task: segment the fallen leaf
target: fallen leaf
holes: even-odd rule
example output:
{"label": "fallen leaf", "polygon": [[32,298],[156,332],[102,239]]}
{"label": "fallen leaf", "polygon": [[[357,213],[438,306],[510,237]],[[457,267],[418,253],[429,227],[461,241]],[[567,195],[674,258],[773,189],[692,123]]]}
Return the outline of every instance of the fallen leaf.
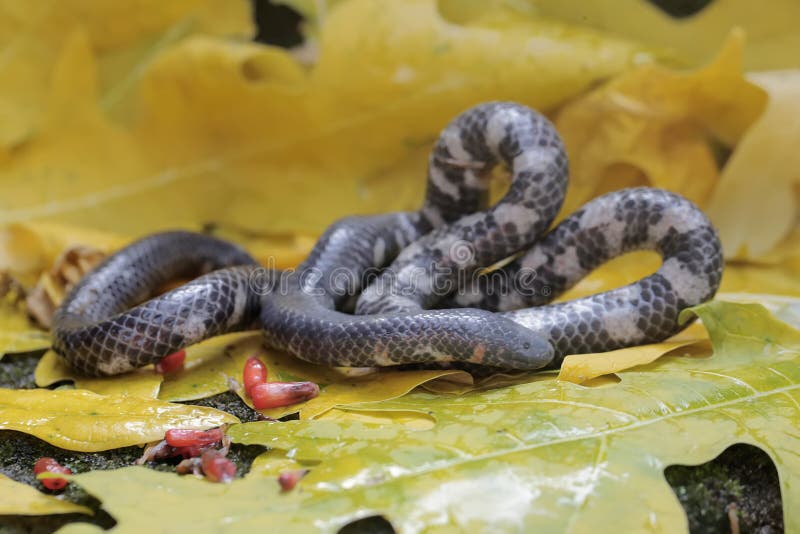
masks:
{"label": "fallen leaf", "polygon": [[744,47],[744,35],[734,31],[715,60],[707,66],[693,72],[677,72],[658,65],[645,65],[630,71],[563,107],[556,118],[556,125],[564,140],[570,160],[571,180],[563,213],[569,214],[595,196],[628,186],[650,185],[678,192],[701,206],[705,205],[720,177],[715,155],[708,139],[709,133],[728,146],[734,145],[765,108],[766,97],[763,91],[743,77],[741,64]]}
{"label": "fallen leaf", "polygon": [[92,515],[91,509],[58,498],[54,496],[43,494],[30,486],[13,480],[0,473],[0,516],[7,515],[46,515],[76,513]]}
{"label": "fallen leaf", "polygon": [[[401,397],[419,386],[431,381],[452,375],[469,375],[462,371],[430,370],[432,371],[389,371],[377,373],[365,378],[340,381],[325,385],[317,397],[299,405],[265,410],[261,411],[264,415],[275,418],[279,418],[290,413],[297,412],[302,419],[311,419],[319,417],[332,409],[346,406],[351,404],[391,399]],[[250,400],[246,399],[250,406]]]}
{"label": "fallen leaf", "polygon": [[[348,411],[420,412],[436,419],[432,429],[412,431],[401,425],[373,424],[359,422],[312,420],[234,425],[228,432],[235,442],[266,445],[287,452],[289,460],[315,464],[301,485],[304,496],[303,515],[332,530],[348,520],[374,513],[385,516],[398,531],[432,528],[582,531],[613,523],[615,530],[681,531],[687,528],[685,514],[662,474],[669,464],[698,464],[709,460],[734,443],[749,443],[767,449],[779,471],[787,531],[799,527],[798,518],[789,512],[800,502],[796,428],[800,421],[800,332],[771,316],[762,306],[714,301],[694,308],[708,329],[715,348],[713,357],[664,357],[651,364],[620,372],[619,384],[597,389],[555,380],[541,380],[490,391],[474,392],[455,398],[416,391],[396,400],[347,406]],[[619,514],[619,502],[626,502],[625,514]],[[323,505],[344,507],[332,512]]]}
{"label": "fallen leaf", "polygon": [[152,365],[137,371],[113,377],[93,378],[87,377],[77,374],[67,365],[65,361],[52,350],[48,350],[39,361],[34,373],[35,384],[40,387],[47,387],[60,382],[72,382],[76,389],[89,391],[101,395],[108,395],[131,396],[152,399],[157,399],[163,378],[160,374],[154,373]]}
{"label": "fallen leaf", "polygon": [[15,390],[0,388],[0,428],[14,430],[33,435],[49,443],[65,449],[87,452],[99,451],[146,443],[162,439],[166,430],[171,428],[202,429],[238,422],[236,417],[216,409],[170,403],[157,400],[118,395],[105,396],[82,390]]}
{"label": "fallen leaf", "polygon": [[167,401],[185,401],[205,398],[231,390],[229,378],[241,382],[242,369],[246,360],[255,353],[260,354],[264,353],[262,335],[258,332],[244,332],[215,337],[186,349],[186,360],[182,370],[165,376],[157,398]]}
{"label": "fallen leaf", "polygon": [[[172,473],[158,472],[141,467],[129,467],[108,471],[92,471],[73,476],[72,481],[103,502],[103,506],[118,522],[115,529],[120,532],[142,532],[157,528],[167,531],[180,531],[190,524],[193,532],[246,532],[263,530],[266,524],[271,529],[289,532],[333,531],[336,527],[314,522],[315,507],[306,513],[298,513],[300,504],[308,500],[308,495],[300,490],[282,494],[275,478],[247,477],[228,484],[215,484],[189,476],[181,477]],[[342,502],[328,501],[318,505],[330,512],[346,512],[346,505]],[[141,513],[147,509],[151,513]]]}
{"label": "fallen leaf", "polygon": [[250,4],[244,0],[225,1],[215,0],[180,0],[166,4],[155,1],[107,3],[88,0],[77,0],[73,2],[55,2],[24,6],[10,0],[0,3],[0,47],[3,51],[3,75],[0,88],[0,153],[18,147],[36,136],[44,121],[43,114],[51,71],[71,33],[77,28],[83,28],[101,58],[101,104],[110,111],[123,110],[130,106],[131,89],[154,54],[183,37],[200,32],[218,35],[251,35]]}
{"label": "fallen leaf", "polygon": [[558,379],[575,383],[581,384],[600,376],[614,373],[638,366],[648,364],[663,356],[670,354],[680,349],[684,351],[691,349],[706,349],[711,347],[700,341],[690,341],[667,342],[627,348],[601,353],[570,355],[565,357],[559,372]]}
{"label": "fallen leaf", "polygon": [[[778,0],[770,3],[767,9],[753,11],[753,4],[748,0],[733,0],[689,3],[675,2],[661,4],[675,6],[683,11],[696,5],[698,11],[688,16],[673,17],[657,6],[658,2],[635,0],[596,0],[592,2],[566,2],[558,0],[528,0],[528,4],[544,15],[611,32],[669,51],[681,62],[697,65],[713,55],[732,27],[741,27],[749,36],[750,44],[744,58],[747,70],[782,69],[800,67],[800,61],[794,51],[800,47],[800,39],[794,21],[800,18],[800,6],[792,0]],[[622,13],[626,16],[615,16]]]}
{"label": "fallen leaf", "polygon": [[20,306],[0,296],[0,361],[7,353],[21,353],[44,349],[50,347],[50,335],[33,324],[28,318]]}
{"label": "fallen leaf", "polygon": [[797,228],[800,211],[800,156],[796,148],[800,142],[800,125],[795,119],[800,111],[800,69],[752,74],[748,80],[764,89],[770,98],[765,111],[748,131],[726,165],[720,183],[708,207],[708,214],[718,226],[726,257],[756,258],[766,253]]}
{"label": "fallen leaf", "polygon": [[[459,26],[442,19],[433,0],[386,4],[369,0],[343,2],[328,18],[320,43],[320,61],[309,72],[285,50],[194,35],[158,51],[136,75],[137,112],[130,126],[113,122],[98,105],[98,66],[104,64],[93,48],[93,32],[74,29],[49,61],[53,76],[46,95],[41,127],[0,166],[4,182],[0,223],[46,220],[107,229],[133,236],[170,226],[198,227],[212,221],[251,231],[318,233],[334,219],[346,214],[417,208],[423,190],[427,151],[438,131],[457,111],[488,98],[515,98],[540,108],[550,108],[645,57],[642,48],[627,42],[532,17],[510,21],[501,27]],[[303,190],[303,210],[297,211],[297,188]],[[363,31],[352,32],[353,24],[364,22]],[[512,58],[504,51],[526,51]],[[225,109],[226,113],[207,113],[207,109]]]}

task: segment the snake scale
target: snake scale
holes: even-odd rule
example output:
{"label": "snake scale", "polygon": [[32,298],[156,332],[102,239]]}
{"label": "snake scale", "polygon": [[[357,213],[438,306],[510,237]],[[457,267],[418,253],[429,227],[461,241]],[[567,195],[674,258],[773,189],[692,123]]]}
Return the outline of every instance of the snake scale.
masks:
{"label": "snake scale", "polygon": [[[489,102],[464,111],[443,130],[430,155],[426,198],[420,211],[345,218],[331,224],[296,271],[267,271],[239,246],[209,236],[188,232],[166,232],[146,237],[113,254],[77,284],[54,315],[54,349],[77,370],[88,375],[115,375],[155,362],[181,348],[217,334],[260,327],[267,344],[311,362],[339,366],[387,366],[407,364],[475,364],[495,368],[533,370],[559,364],[566,354],[598,352],[662,340],[679,331],[678,312],[712,298],[719,285],[723,268],[721,246],[712,224],[694,204],[676,194],[653,188],[626,188],[594,199],[548,231],[562,205],[567,187],[568,165],[561,139],[548,119],[528,108],[511,102]],[[657,272],[627,286],[568,302],[548,304],[599,265],[625,252],[643,249],[655,250],[664,260]],[[500,201],[488,208],[489,173],[499,164],[511,172],[510,189]],[[163,295],[152,297],[156,288],[177,277],[203,275]],[[504,266],[486,269],[512,257]]]}

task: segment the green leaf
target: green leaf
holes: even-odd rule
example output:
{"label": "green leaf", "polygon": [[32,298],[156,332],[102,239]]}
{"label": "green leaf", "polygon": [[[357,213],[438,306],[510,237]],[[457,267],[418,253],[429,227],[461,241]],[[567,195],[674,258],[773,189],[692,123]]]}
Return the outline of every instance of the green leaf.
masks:
{"label": "green leaf", "polygon": [[[774,318],[761,305],[713,302],[691,310],[704,320],[714,344],[714,356],[666,356],[655,363],[619,373],[620,384],[597,389],[549,379],[451,398],[417,391],[397,400],[348,406],[348,410],[415,412],[432,417],[437,423],[429,430],[410,430],[402,426],[323,420],[241,424],[228,431],[235,442],[267,445],[287,452],[283,456],[270,452],[277,462],[291,459],[312,464],[311,473],[299,483],[309,500],[346,502],[350,519],[372,512],[385,514],[400,531],[438,526],[467,530],[506,529],[583,532],[613,525],[613,531],[638,531],[643,528],[671,532],[688,528],[683,510],[663,476],[663,469],[670,464],[697,464],[710,460],[733,443],[749,443],[763,448],[775,462],[780,474],[787,530],[800,529],[800,519],[788,512],[800,505],[800,437],[796,432],[800,419],[800,332]],[[305,502],[303,512],[323,524],[335,519]]]}
{"label": "green leaf", "polygon": [[[286,532],[308,532],[314,523],[314,515],[297,512],[309,496],[294,492],[282,495],[275,479],[253,478],[237,480],[230,484],[216,484],[189,476],[183,477],[169,473],[157,472],[141,467],[129,467],[110,471],[93,471],[73,476],[72,481],[103,501],[103,506],[118,522],[114,532],[183,532],[189,527],[194,534],[206,532],[256,532],[264,530]],[[317,504],[328,511],[327,515],[346,512],[346,503],[331,501]]]}

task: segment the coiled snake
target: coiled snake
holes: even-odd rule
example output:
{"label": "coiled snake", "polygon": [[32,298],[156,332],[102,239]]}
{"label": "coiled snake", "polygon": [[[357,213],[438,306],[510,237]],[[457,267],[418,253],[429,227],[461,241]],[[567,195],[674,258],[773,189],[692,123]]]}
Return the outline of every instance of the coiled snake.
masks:
{"label": "coiled snake", "polygon": [[[549,120],[517,103],[495,102],[479,105],[461,114],[443,130],[430,156],[426,199],[420,211],[340,219],[327,229],[301,267],[291,272],[266,271],[240,247],[212,237],[188,232],[167,232],[146,237],[111,256],[76,285],[54,316],[54,349],[79,371],[91,375],[113,375],[152,363],[183,347],[224,332],[261,327],[267,344],[312,362],[340,366],[382,366],[458,362],[508,369],[532,370],[559,364],[565,354],[596,352],[663,340],[681,329],[677,319],[679,311],[712,298],[719,285],[722,271],[721,247],[714,228],[697,206],[675,194],[652,188],[625,189],[597,197],[547,232],[562,204],[567,186],[567,161],[562,142]],[[600,264],[618,255],[641,248],[659,252],[664,260],[657,272],[628,286],[568,302],[546,305]],[[510,189],[500,201],[487,210],[488,173],[499,163],[508,167],[512,175]],[[170,279],[208,273],[177,289],[149,300],[155,289]],[[487,273],[481,270],[516,254],[515,260]]]}

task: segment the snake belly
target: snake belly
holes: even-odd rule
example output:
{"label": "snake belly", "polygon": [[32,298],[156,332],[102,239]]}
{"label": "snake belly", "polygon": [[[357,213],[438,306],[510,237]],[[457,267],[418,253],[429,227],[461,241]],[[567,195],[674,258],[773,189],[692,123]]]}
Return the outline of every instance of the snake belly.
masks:
{"label": "snake belly", "polygon": [[[297,271],[279,273],[261,269],[238,247],[207,236],[182,232],[156,234],[117,252],[75,287],[54,317],[54,348],[74,367],[89,375],[117,374],[155,361],[189,344],[223,332],[260,326],[266,343],[310,362],[339,366],[381,366],[459,362],[509,369],[536,369],[559,363],[564,354],[601,351],[662,340],[681,329],[677,319],[679,311],[711,298],[718,288],[722,269],[721,247],[713,226],[696,206],[678,195],[651,188],[626,189],[597,198],[547,232],[564,199],[568,174],[564,148],[552,124],[539,114],[517,103],[491,102],[465,111],[444,129],[430,156],[426,200],[420,211],[346,218],[332,224]],[[657,273],[622,288],[565,303],[547,304],[601,263],[636,248],[656,250],[664,260]],[[488,175],[500,163],[511,169],[512,180],[507,194],[491,208],[487,207]],[[175,290],[147,301],[157,285],[177,276],[217,269]],[[518,259],[486,275],[477,276],[485,267],[516,254]],[[355,313],[344,312],[356,298]]]}

